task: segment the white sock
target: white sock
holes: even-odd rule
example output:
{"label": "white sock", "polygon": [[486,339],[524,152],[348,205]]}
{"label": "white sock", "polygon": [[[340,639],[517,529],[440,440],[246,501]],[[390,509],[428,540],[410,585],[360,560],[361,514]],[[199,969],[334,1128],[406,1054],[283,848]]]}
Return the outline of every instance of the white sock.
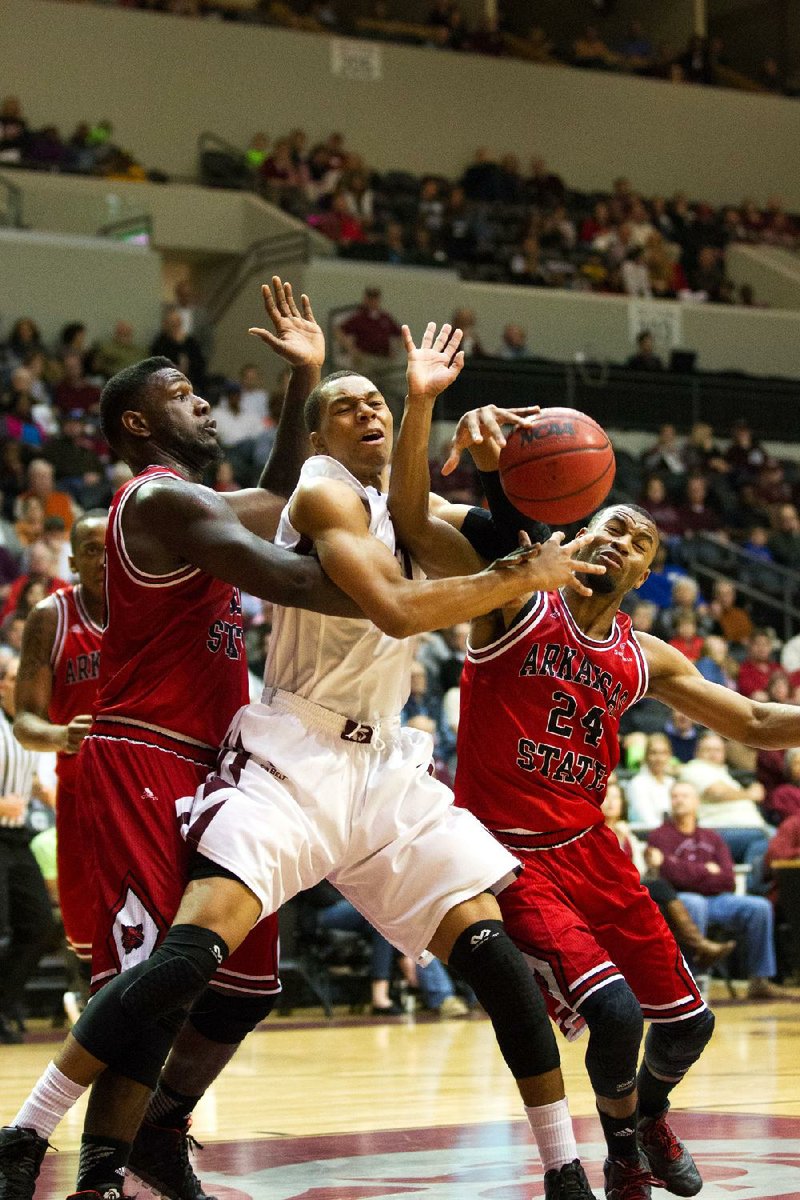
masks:
{"label": "white sock", "polygon": [[535,1107],[525,1106],[526,1115],[535,1138],[545,1173],[552,1169],[557,1169],[579,1157],[567,1099],[565,1098],[549,1104]]}
{"label": "white sock", "polygon": [[66,1076],[51,1061],[11,1124],[18,1127],[31,1128],[40,1136],[48,1139],[65,1114],[86,1091],[86,1087],[75,1083]]}

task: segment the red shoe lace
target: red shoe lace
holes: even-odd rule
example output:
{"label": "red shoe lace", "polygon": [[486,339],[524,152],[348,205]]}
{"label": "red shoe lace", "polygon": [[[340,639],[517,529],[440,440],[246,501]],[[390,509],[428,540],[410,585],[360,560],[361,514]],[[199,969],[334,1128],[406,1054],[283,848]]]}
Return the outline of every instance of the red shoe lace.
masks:
{"label": "red shoe lace", "polygon": [[655,1120],[646,1132],[645,1142],[655,1142],[659,1150],[671,1161],[677,1161],[682,1156],[683,1148],[680,1142],[664,1117]]}
{"label": "red shoe lace", "polygon": [[662,1181],[656,1178],[646,1169],[632,1165],[629,1169],[626,1164],[625,1177],[620,1188],[616,1189],[619,1200],[642,1200],[645,1188],[663,1186]]}

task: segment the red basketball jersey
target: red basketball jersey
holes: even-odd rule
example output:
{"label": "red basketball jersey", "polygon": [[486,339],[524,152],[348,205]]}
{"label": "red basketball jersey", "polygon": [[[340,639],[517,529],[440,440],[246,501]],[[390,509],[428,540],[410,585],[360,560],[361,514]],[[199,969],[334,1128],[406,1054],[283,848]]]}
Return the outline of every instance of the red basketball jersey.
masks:
{"label": "red basketball jersey", "polygon": [[[53,724],[66,725],[77,715],[92,713],[95,705],[99,680],[102,628],[93,621],[85,604],[80,584],[59,589],[52,595],[57,609],[57,631],[51,655],[52,689],[48,712],[49,719]],[[78,755],[58,753],[56,770],[59,780],[66,785],[73,785],[76,778]]]}
{"label": "red basketball jersey", "polygon": [[138,725],[157,734],[162,730],[207,747],[217,749],[236,710],[248,701],[248,682],[239,591],[190,564],[162,576],[142,572],[127,555],[122,524],[126,502],[144,483],[157,478],[180,478],[175,471],[152,465],[117,491],[111,506],[106,541],[106,626],[103,638],[99,691],[95,713],[96,721]]}
{"label": "red basketball jersey", "polygon": [[579,630],[560,592],[536,594],[504,635],[487,647],[469,650],[462,677],[455,791],[457,803],[471,811],[492,830],[520,831],[527,849],[559,844],[603,820],[601,808],[608,776],[619,759],[618,727],[622,713],[645,693],[648,680],[646,662],[625,614],[617,614],[610,636],[604,641],[591,640]]}

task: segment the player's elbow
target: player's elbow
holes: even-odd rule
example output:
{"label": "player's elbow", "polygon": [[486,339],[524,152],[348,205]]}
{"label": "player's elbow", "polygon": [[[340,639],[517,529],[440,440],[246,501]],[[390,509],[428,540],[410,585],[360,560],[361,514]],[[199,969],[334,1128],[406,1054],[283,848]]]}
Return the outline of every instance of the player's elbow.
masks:
{"label": "player's elbow", "polygon": [[745,744],[759,750],[782,749],[786,747],[786,732],[785,727],[775,729],[772,725],[773,710],[775,706],[770,703],[751,701],[747,722],[746,735],[739,739]]}
{"label": "player's elbow", "polygon": [[413,619],[413,614],[410,610],[410,606],[399,603],[393,600],[386,600],[377,603],[372,613],[368,614],[370,618],[379,629],[388,636],[397,639],[403,639],[417,632]]}

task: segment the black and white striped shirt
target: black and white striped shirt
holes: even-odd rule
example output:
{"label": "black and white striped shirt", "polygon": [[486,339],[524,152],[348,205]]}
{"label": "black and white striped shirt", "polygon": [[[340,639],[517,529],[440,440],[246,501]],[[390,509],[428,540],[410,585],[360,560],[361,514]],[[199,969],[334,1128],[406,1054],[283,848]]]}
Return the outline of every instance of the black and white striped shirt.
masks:
{"label": "black and white striped shirt", "polygon": [[30,799],[39,763],[40,753],[26,749],[17,741],[13,733],[12,722],[4,711],[0,708],[0,797],[18,795],[26,801],[26,806],[21,815],[15,818],[0,815],[0,832],[4,829],[24,827],[27,819],[27,803]]}

